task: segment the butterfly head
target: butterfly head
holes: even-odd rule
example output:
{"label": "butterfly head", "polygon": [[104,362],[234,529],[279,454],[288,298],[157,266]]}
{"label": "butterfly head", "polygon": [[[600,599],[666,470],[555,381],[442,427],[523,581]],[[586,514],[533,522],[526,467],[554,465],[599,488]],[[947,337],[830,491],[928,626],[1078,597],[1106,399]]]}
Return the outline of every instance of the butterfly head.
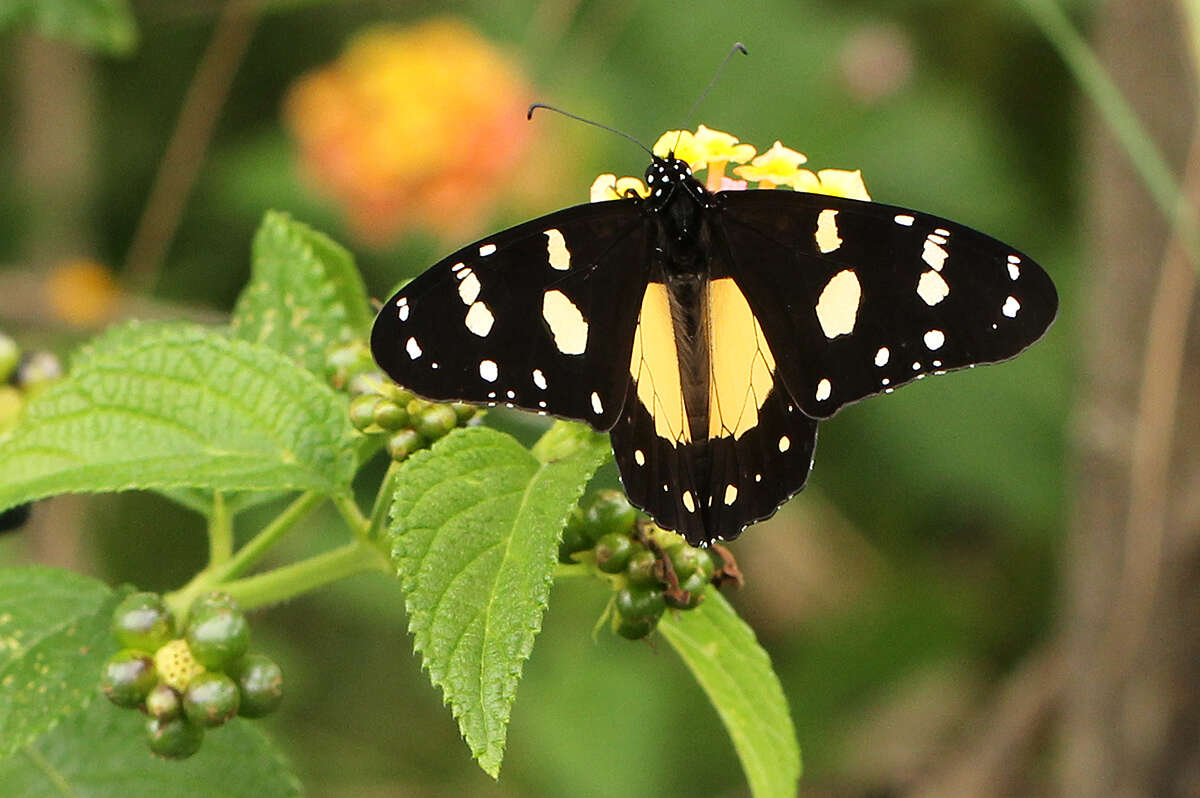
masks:
{"label": "butterfly head", "polygon": [[655,157],[644,174],[651,201],[664,202],[673,194],[676,187],[685,187],[694,195],[698,196],[703,193],[703,186],[696,180],[688,163],[675,157],[673,151],[665,158]]}

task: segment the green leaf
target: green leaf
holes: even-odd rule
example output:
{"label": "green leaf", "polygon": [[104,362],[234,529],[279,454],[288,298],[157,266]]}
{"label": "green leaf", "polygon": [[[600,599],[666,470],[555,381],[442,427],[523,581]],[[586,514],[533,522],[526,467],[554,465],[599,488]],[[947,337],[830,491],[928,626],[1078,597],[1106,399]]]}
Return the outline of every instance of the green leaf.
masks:
{"label": "green leaf", "polygon": [[131,324],[109,331],[78,353],[68,376],[30,399],[19,424],[0,439],[0,509],[54,493],[180,487],[187,486],[221,490],[315,490],[332,493],[344,490],[353,475],[354,455],[345,398],[285,357],[265,347],[231,339],[209,329],[185,324]]}
{"label": "green leaf", "polygon": [[5,0],[0,6],[0,33],[18,24],[28,24],[40,34],[48,38],[64,39],[84,48],[119,55],[129,53],[137,43],[138,33],[127,0]]}
{"label": "green leaf", "polygon": [[117,649],[110,632],[111,615],[117,597],[104,584],[69,571],[37,566],[32,567],[0,569],[0,758],[5,757],[51,728],[64,716],[81,708],[96,695],[100,671],[104,660]]}
{"label": "green leaf", "polygon": [[373,318],[360,275],[349,252],[327,237],[279,212],[268,212],[253,242],[251,280],[238,299],[233,316],[233,332],[238,338],[263,343],[293,358],[315,374],[325,375],[329,349],[353,338],[365,338]]}
{"label": "green leaf", "polygon": [[546,607],[561,529],[591,475],[608,454],[607,437],[575,428],[573,446],[566,446],[556,430],[555,460],[542,462],[508,435],[481,427],[456,431],[428,450],[413,455],[402,468],[392,510],[393,561],[402,579],[410,619],[409,628],[434,685],[441,688],[467,742],[483,770],[497,778],[502,759],[509,716],[524,663],[530,653]]}
{"label": "green leaf", "polygon": [[799,749],[786,698],[766,652],[758,643],[752,630],[716,590],[710,590],[704,601],[694,610],[664,614],[657,628],[679,654],[709,697],[730,734],[748,780],[752,794],[758,798],[792,798],[796,793],[801,766]]}
{"label": "green leaf", "polygon": [[106,701],[96,701],[85,711],[64,719],[56,729],[0,763],[0,782],[3,794],[31,798],[62,798],[69,795],[91,798],[127,798],[131,796],[160,796],[172,798],[293,798],[302,794],[300,786],[288,763],[261,732],[240,718],[206,734],[200,752],[185,761],[163,761],[151,755],[145,742],[145,718],[140,713],[117,709]]}

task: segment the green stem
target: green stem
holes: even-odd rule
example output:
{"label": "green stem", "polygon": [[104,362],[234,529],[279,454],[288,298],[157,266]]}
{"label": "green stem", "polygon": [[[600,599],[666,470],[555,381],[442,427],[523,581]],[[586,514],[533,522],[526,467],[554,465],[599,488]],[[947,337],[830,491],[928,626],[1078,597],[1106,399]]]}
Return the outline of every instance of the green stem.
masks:
{"label": "green stem", "polygon": [[333,503],[346,523],[350,527],[356,538],[365,539],[368,535],[371,523],[363,513],[351,495],[347,494],[338,494],[331,497]]}
{"label": "green stem", "polygon": [[244,546],[225,564],[211,572],[209,584],[219,584],[239,576],[254,564],[273,546],[302,519],[327,497],[313,490],[303,494],[296,499]]}
{"label": "green stem", "polygon": [[233,518],[226,503],[222,492],[216,491],[213,496],[212,510],[208,520],[209,554],[209,567],[217,566],[229,560],[233,550]]}
{"label": "green stem", "polygon": [[356,540],[351,543],[310,558],[257,575],[223,584],[222,589],[235,597],[244,609],[251,609],[284,601],[344,578],[368,571],[390,573],[391,567],[387,558],[375,545],[361,540]]}
{"label": "green stem", "polygon": [[1044,35],[1056,49],[1083,89],[1097,106],[1149,191],[1153,199],[1178,235],[1193,265],[1200,270],[1200,244],[1195,220],[1171,168],[1133,110],[1110,77],[1100,61],[1054,0],[1021,0],[1024,6]]}
{"label": "green stem", "polygon": [[368,540],[379,540],[386,525],[388,516],[397,486],[400,463],[393,460],[389,465],[381,484],[373,506],[368,533]]}

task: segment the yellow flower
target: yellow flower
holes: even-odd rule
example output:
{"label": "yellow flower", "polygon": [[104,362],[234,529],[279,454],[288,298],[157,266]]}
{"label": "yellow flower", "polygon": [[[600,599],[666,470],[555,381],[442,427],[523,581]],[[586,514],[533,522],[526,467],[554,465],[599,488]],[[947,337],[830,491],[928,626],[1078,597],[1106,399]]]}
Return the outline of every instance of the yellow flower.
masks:
{"label": "yellow flower", "polygon": [[740,143],[737,137],[727,133],[711,129],[701,124],[694,135],[686,131],[670,131],[659,138],[654,147],[655,154],[665,158],[677,139],[681,142],[675,149],[675,156],[689,163],[694,171],[707,170],[706,187],[711,191],[719,190],[726,165],[730,163],[745,163],[755,156],[756,150],[752,145]]}
{"label": "yellow flower", "polygon": [[862,178],[861,170],[824,169],[816,173],[806,170],[799,170],[796,181],[792,184],[795,190],[812,193],[870,201],[870,198]]}
{"label": "yellow flower", "polygon": [[696,171],[705,168],[703,151],[696,141],[694,133],[684,130],[670,130],[661,135],[652,148],[654,154],[661,158],[667,158],[673,153],[675,157],[686,162]]}
{"label": "yellow flower", "polygon": [[750,164],[738,167],[734,171],[739,177],[759,183],[759,188],[773,188],[779,185],[790,185],[794,187],[799,173],[807,170],[800,170],[799,166],[807,161],[807,157],[803,154],[782,145],[781,141],[776,140],[770,149],[752,160]]}
{"label": "yellow flower", "polygon": [[102,264],[87,258],[75,258],[56,263],[49,272],[44,288],[47,302],[52,313],[58,318],[72,326],[81,327],[91,327],[106,323],[115,315],[120,298],[120,291],[112,272]]}
{"label": "yellow flower", "polygon": [[618,178],[613,174],[608,173],[597,176],[590,189],[590,202],[598,202],[625,198],[631,189],[645,199],[649,194],[649,190],[641,179],[629,176]]}
{"label": "yellow flower", "polygon": [[386,26],[369,30],[352,38],[340,59],[298,79],[285,101],[284,118],[299,147],[301,162],[312,181],[344,205],[351,227],[370,244],[386,245],[411,227],[424,227],[452,239],[480,224],[489,207],[489,195],[519,172],[518,156],[525,150],[532,129],[521,114],[532,94],[518,65],[462,21],[443,17],[409,27]]}

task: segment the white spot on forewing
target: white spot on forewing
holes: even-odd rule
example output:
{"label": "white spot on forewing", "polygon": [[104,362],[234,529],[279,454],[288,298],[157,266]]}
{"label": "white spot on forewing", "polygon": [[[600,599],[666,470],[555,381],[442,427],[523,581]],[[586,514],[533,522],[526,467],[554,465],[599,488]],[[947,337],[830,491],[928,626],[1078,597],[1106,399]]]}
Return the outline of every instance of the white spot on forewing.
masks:
{"label": "white spot on forewing", "polygon": [[943,267],[948,255],[947,251],[936,241],[927,238],[924,243],[922,258],[934,271],[940,271]]}
{"label": "white spot on forewing", "polygon": [[464,305],[470,305],[476,301],[479,295],[481,287],[479,279],[472,271],[468,269],[459,274],[464,275],[461,280],[458,287],[458,291],[460,298]]}
{"label": "white spot on forewing", "polygon": [[556,348],[563,354],[576,355],[582,354],[586,351],[588,331],[588,324],[578,307],[562,292],[555,289],[544,292],[542,315],[552,334]]}
{"label": "white spot on forewing", "polygon": [[414,360],[420,357],[422,353],[422,350],[415,338],[409,337],[406,343],[406,350],[411,360]]}
{"label": "white spot on forewing", "polygon": [[515,399],[516,398],[515,391],[511,390],[507,390],[506,393],[507,398],[511,399]]}
{"label": "white spot on forewing", "polygon": [[889,362],[890,354],[888,347],[880,347],[876,354],[875,353],[874,364],[878,367],[883,367]]}
{"label": "white spot on forewing", "polygon": [[646,461],[645,454],[641,449],[634,450],[634,457],[635,461],[638,466],[644,466]]}
{"label": "white spot on forewing", "polygon": [[488,256],[496,252],[497,248],[495,244],[489,244],[482,245],[479,249],[480,256]]}
{"label": "white spot on forewing", "polygon": [[1014,281],[1018,279],[1020,275],[1020,269],[1018,265],[1010,262],[1007,267],[1010,279]]}
{"label": "white spot on forewing", "polygon": [[695,505],[693,497],[690,490],[685,490],[681,497],[684,506],[689,513],[695,513]]}
{"label": "white spot on forewing", "polygon": [[819,298],[816,307],[816,312],[819,322],[826,337],[832,339],[839,335],[851,333],[854,328],[861,297],[861,286],[854,270],[846,269],[837,273],[828,281]]}
{"label": "white spot on forewing", "polygon": [[1011,254],[1007,256],[1007,262],[1010,264],[1018,264],[1021,262],[1021,258],[1015,254]]}
{"label": "white spot on forewing", "polygon": [[592,408],[595,414],[599,415],[603,414],[603,406],[600,398],[597,392],[593,391],[590,396]]}
{"label": "white spot on forewing", "polygon": [[817,401],[825,401],[830,397],[832,386],[830,380],[823,378],[818,383],[816,390],[815,397]]}
{"label": "white spot on forewing", "polygon": [[788,436],[784,435],[779,438],[778,445],[778,450],[782,453],[787,451],[790,447],[790,440]]}
{"label": "white spot on forewing", "polygon": [[894,217],[894,221],[898,224],[904,226],[912,226],[915,221],[915,217],[907,214],[899,214]]}
{"label": "white spot on forewing", "polygon": [[927,240],[940,245],[943,245],[947,243],[947,238],[941,235],[934,233],[932,233],[927,236]]}
{"label": "white spot on forewing", "polygon": [[400,322],[404,322],[408,320],[410,312],[410,308],[406,297],[401,297],[396,302],[396,306],[398,309],[398,318]]}
{"label": "white spot on forewing", "polygon": [[486,337],[490,332],[494,323],[494,316],[484,302],[474,302],[468,310],[465,319],[465,324],[469,331],[480,337]]}
{"label": "white spot on forewing", "polygon": [[839,235],[836,218],[838,211],[833,209],[824,209],[818,216],[817,227],[814,235],[814,239],[820,252],[824,254],[836,251],[843,242]]}
{"label": "white spot on forewing", "polygon": [[937,350],[945,343],[945,336],[943,331],[938,329],[931,329],[924,334],[924,342],[926,347],[930,350]]}
{"label": "white spot on forewing", "polygon": [[1004,315],[1009,318],[1015,318],[1021,306],[1019,301],[1014,296],[1008,296],[1001,310]]}
{"label": "white spot on forewing", "polygon": [[922,272],[918,282],[917,293],[927,305],[934,306],[941,302],[950,292],[950,288],[943,277],[935,271]]}
{"label": "white spot on forewing", "polygon": [[728,506],[733,504],[736,500],[738,494],[738,490],[736,486],[732,484],[727,484],[724,496],[724,503]]}
{"label": "white spot on forewing", "polygon": [[532,372],[533,383],[541,390],[546,390],[548,384],[544,374],[540,369],[534,369]]}
{"label": "white spot on forewing", "polygon": [[479,367],[479,373],[481,378],[489,382],[495,382],[498,377],[498,366],[495,361],[485,359],[480,362]]}
{"label": "white spot on forewing", "polygon": [[465,265],[462,261],[458,263],[454,264],[451,268],[452,273],[456,273],[465,267]]}
{"label": "white spot on forewing", "polygon": [[932,233],[939,236],[950,237],[950,231],[944,228],[936,228]]}
{"label": "white spot on forewing", "polygon": [[547,238],[547,245],[548,263],[554,270],[568,270],[570,266],[570,253],[567,248],[564,236],[558,229],[550,229],[543,232]]}

